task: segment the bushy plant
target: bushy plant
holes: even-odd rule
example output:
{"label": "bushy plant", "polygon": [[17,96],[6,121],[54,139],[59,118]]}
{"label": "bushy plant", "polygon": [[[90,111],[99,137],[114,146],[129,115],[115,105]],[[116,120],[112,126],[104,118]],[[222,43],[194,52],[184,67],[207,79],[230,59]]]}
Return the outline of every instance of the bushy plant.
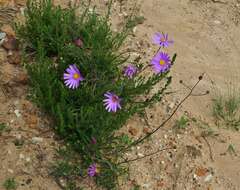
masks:
{"label": "bushy plant", "polygon": [[[27,63],[27,69],[30,77],[31,87],[31,97],[34,102],[46,112],[52,116],[55,122],[55,128],[59,135],[75,149],[82,157],[82,165],[85,169],[91,166],[89,170],[96,170],[96,180],[98,184],[102,185],[108,189],[115,189],[117,178],[127,171],[125,167],[118,165],[118,160],[122,153],[121,151],[115,151],[128,145],[125,136],[118,136],[114,133],[123,126],[132,115],[143,113],[146,108],[160,101],[171,81],[169,74],[169,68],[150,76],[145,76],[142,67],[134,62],[127,68],[129,53],[120,50],[126,38],[131,31],[129,24],[132,18],[126,22],[121,31],[117,32],[113,32],[109,23],[109,11],[103,16],[98,16],[95,10],[90,12],[88,6],[82,10],[82,14],[79,18],[75,14],[76,7],[70,7],[67,9],[53,6],[51,0],[43,0],[37,1],[29,0],[27,4],[26,14],[26,21],[25,25],[17,24],[17,30],[20,38],[27,44],[25,49],[27,54],[29,47],[36,53],[32,63]],[[106,107],[103,101],[111,95],[106,93],[112,93],[110,98],[114,103],[118,103],[117,107]],[[70,71],[74,66],[77,75],[73,75],[74,85],[70,81],[69,76],[71,75]],[[162,86],[156,93],[152,91],[155,85],[161,82]],[[171,61],[169,58],[169,65],[174,63],[175,55]],[[125,75],[122,73],[125,68]],[[126,69],[130,69],[128,73]]]}
{"label": "bushy plant", "polygon": [[215,117],[217,125],[219,126],[223,125],[223,126],[232,128],[238,130],[240,129],[240,115],[239,117],[240,109],[240,98],[237,92],[231,92],[226,95],[218,95],[214,97],[213,102],[212,108],[213,112],[213,116]]}

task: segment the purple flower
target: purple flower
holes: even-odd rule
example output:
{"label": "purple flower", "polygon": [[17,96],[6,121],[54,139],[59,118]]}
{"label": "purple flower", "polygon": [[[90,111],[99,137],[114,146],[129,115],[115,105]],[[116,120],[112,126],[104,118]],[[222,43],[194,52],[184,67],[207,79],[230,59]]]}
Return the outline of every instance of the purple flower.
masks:
{"label": "purple flower", "polygon": [[124,76],[128,77],[129,79],[134,78],[132,77],[136,74],[137,70],[137,67],[131,64],[129,65],[126,67],[125,66],[124,72]]}
{"label": "purple flower", "polygon": [[94,177],[97,173],[97,169],[96,164],[91,164],[88,169],[88,174],[90,177]]}
{"label": "purple flower", "polygon": [[115,112],[118,110],[116,109],[121,109],[121,107],[120,103],[121,99],[116,95],[114,93],[108,92],[103,95],[107,98],[103,100],[105,106],[107,111],[110,112]]}
{"label": "purple flower", "polygon": [[71,65],[66,69],[66,73],[64,73],[64,81],[65,85],[71,89],[74,89],[78,87],[81,81],[85,80],[84,79],[81,74],[76,65],[74,64],[72,65]]}
{"label": "purple flower", "polygon": [[83,46],[83,42],[81,38],[78,38],[74,40],[74,44],[78,47],[82,48]]}
{"label": "purple flower", "polygon": [[171,66],[171,62],[170,57],[167,53],[161,52],[160,52],[152,59],[151,64],[152,65],[155,72],[156,74],[161,73],[167,71]]}
{"label": "purple flower", "polygon": [[167,47],[171,44],[173,44],[173,41],[168,39],[168,34],[161,33],[157,33],[153,36],[153,40],[154,44],[160,45],[160,47]]}

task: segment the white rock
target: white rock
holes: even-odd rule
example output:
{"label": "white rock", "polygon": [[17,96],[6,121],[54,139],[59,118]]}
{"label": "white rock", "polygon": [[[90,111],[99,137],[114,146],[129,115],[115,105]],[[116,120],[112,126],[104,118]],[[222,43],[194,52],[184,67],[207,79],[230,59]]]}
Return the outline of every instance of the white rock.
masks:
{"label": "white rock", "polygon": [[169,105],[169,108],[172,109],[173,109],[175,105],[172,101]]}
{"label": "white rock", "polygon": [[7,54],[9,56],[13,55],[13,51],[11,50],[9,50]]}
{"label": "white rock", "polygon": [[136,154],[140,157],[141,157],[145,156],[141,153]]}
{"label": "white rock", "polygon": [[19,157],[20,159],[24,159],[26,157],[22,154],[20,154]]}
{"label": "white rock", "polygon": [[214,24],[220,25],[221,23],[221,21],[217,20],[216,21],[215,19]]}
{"label": "white rock", "polygon": [[2,32],[0,32],[0,45],[2,45],[5,39],[6,35],[6,33]]}
{"label": "white rock", "polygon": [[89,13],[93,14],[91,13],[93,13],[93,8],[89,8]]}
{"label": "white rock", "polygon": [[25,9],[26,8],[22,7],[20,9],[21,16],[22,14],[24,17],[25,13]]}
{"label": "white rock", "polygon": [[137,27],[134,27],[133,29],[133,33],[136,33],[137,29]]}
{"label": "white rock", "polygon": [[12,174],[15,172],[11,169],[8,169],[7,171]]}
{"label": "white rock", "polygon": [[210,174],[206,176],[204,180],[204,182],[208,182],[212,179],[213,175],[211,174]]}
{"label": "white rock", "polygon": [[123,16],[126,17],[129,15],[125,12],[123,12]]}
{"label": "white rock", "polygon": [[14,105],[18,105],[19,103],[19,101],[17,99],[14,103]]}
{"label": "white rock", "polygon": [[141,185],[145,188],[149,189],[150,185],[151,184],[146,184],[148,183]]}
{"label": "white rock", "polygon": [[43,142],[43,138],[39,137],[33,137],[32,139],[32,143],[34,143],[34,144]]}
{"label": "white rock", "polygon": [[0,40],[4,39],[6,37],[6,33],[4,32],[0,32]]}
{"label": "white rock", "polygon": [[194,172],[193,177],[193,179],[197,179],[198,178],[196,174]]}
{"label": "white rock", "polygon": [[21,134],[17,134],[16,137],[19,141],[22,137],[22,135]]}
{"label": "white rock", "polygon": [[20,117],[21,117],[20,111],[18,110],[14,110],[15,115],[19,118]]}
{"label": "white rock", "polygon": [[30,157],[27,157],[26,160],[28,162],[32,161],[31,160]]}

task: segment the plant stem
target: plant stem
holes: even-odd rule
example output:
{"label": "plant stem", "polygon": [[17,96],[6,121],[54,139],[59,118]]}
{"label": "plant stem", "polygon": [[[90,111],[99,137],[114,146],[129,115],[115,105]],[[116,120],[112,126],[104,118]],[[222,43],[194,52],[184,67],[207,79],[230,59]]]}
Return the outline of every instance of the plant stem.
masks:
{"label": "plant stem", "polygon": [[154,134],[168,122],[175,114],[180,107],[192,94],[194,90],[200,82],[202,80],[204,73],[199,77],[199,78],[197,82],[195,84],[190,90],[190,91],[182,100],[177,106],[169,117],[160,124],[159,127],[158,127],[151,132],[144,136],[145,137],[139,138],[139,139],[135,141],[127,147],[125,149],[119,150],[122,151],[126,151],[133,146],[135,146],[140,143],[147,139]]}

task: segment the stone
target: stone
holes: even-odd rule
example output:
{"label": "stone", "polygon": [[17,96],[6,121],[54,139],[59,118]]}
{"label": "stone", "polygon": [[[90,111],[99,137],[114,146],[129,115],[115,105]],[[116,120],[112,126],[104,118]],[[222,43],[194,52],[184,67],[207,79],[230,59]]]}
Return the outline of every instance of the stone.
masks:
{"label": "stone", "polygon": [[211,179],[214,177],[212,176],[214,175],[210,174],[206,176],[204,180],[204,182],[208,182],[212,180]]}
{"label": "stone", "polygon": [[17,117],[17,118],[21,117],[21,114],[19,110],[14,110],[14,112]]}
{"label": "stone", "polygon": [[136,154],[140,157],[141,157],[145,156],[141,153]]}
{"label": "stone", "polygon": [[29,158],[28,156],[26,159],[26,162],[30,162],[31,160],[30,156]]}
{"label": "stone", "polygon": [[2,45],[5,40],[6,36],[6,33],[4,32],[0,32],[0,45]]}
{"label": "stone", "polygon": [[214,24],[219,25],[221,24],[221,21],[217,20],[216,21],[215,19]]}
{"label": "stone", "polygon": [[22,154],[20,154],[19,157],[20,159],[24,159],[26,157]]}
{"label": "stone", "polygon": [[175,105],[172,101],[169,105],[169,108],[172,109],[173,109]]}
{"label": "stone", "polygon": [[43,142],[43,138],[39,137],[33,137],[32,139],[32,143],[36,144],[41,143]]}
{"label": "stone", "polygon": [[11,169],[8,169],[8,172],[12,174],[15,172]]}

